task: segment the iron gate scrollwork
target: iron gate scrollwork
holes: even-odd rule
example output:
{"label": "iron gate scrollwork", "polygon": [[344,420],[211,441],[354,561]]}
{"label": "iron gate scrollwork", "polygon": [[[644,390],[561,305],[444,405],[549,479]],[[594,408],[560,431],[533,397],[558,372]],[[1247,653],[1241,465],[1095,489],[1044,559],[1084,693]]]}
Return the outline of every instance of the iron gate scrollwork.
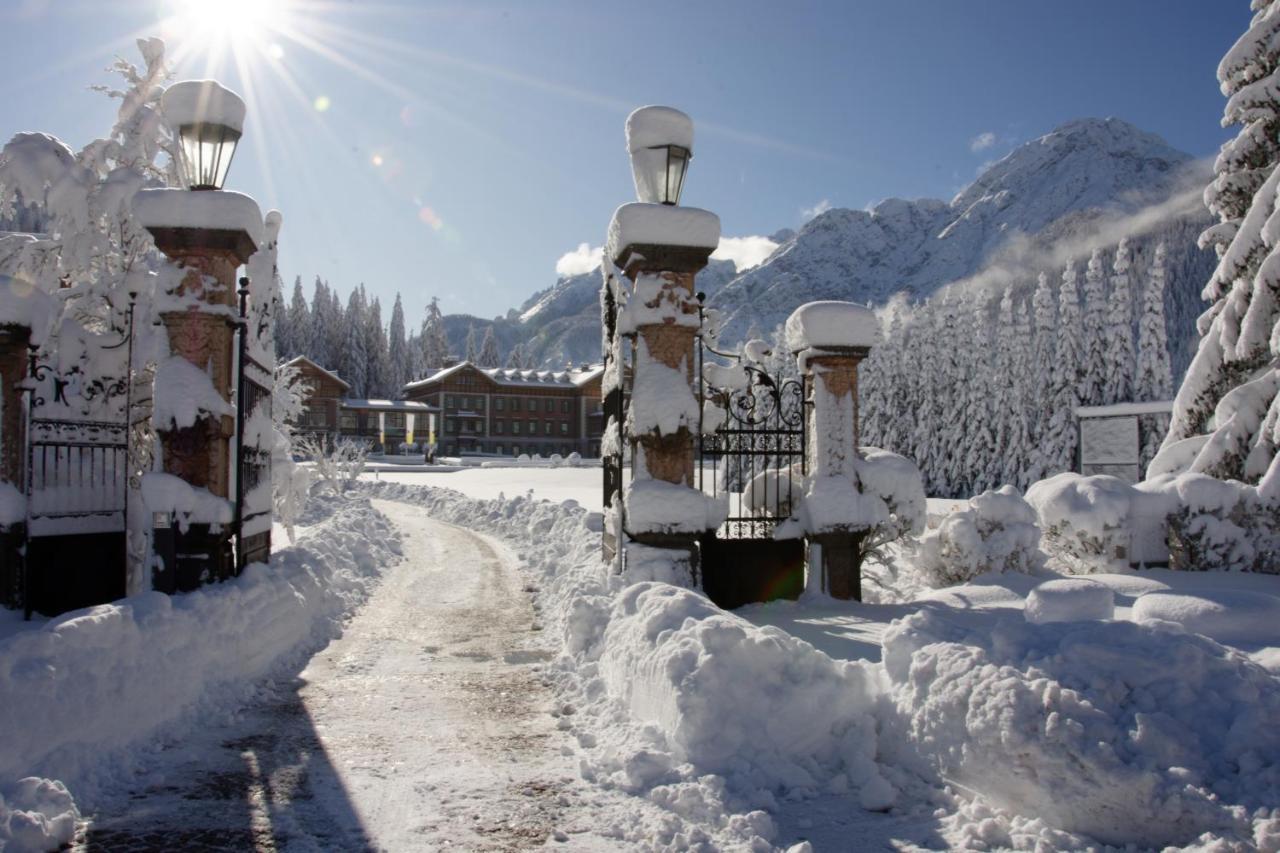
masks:
{"label": "iron gate scrollwork", "polygon": [[[716,531],[709,531],[701,543],[705,592],[721,606],[730,607],[782,597],[797,597],[803,586],[803,544],[797,525],[782,526],[798,512],[806,471],[806,390],[803,378],[778,375],[745,355],[717,350],[702,338],[698,361],[704,423],[699,431],[697,475],[703,493],[728,501],[728,516]],[[730,363],[708,362],[708,356],[718,356]],[[721,421],[716,424],[705,423],[709,413]],[[713,382],[709,374],[733,381]]]}
{"label": "iron gate scrollwork", "polygon": [[[271,431],[266,429],[267,448],[258,443],[264,440],[261,424],[270,424],[274,371],[254,358],[248,347],[248,335],[270,334],[269,328],[250,329],[247,313],[248,279],[241,279],[239,292],[241,321],[239,332],[237,390],[237,470],[234,509],[234,531],[236,538],[236,573],[252,562],[264,562],[269,558],[272,508],[271,495]],[[250,446],[248,438],[252,435],[256,442]],[[260,428],[249,429],[256,423]]]}

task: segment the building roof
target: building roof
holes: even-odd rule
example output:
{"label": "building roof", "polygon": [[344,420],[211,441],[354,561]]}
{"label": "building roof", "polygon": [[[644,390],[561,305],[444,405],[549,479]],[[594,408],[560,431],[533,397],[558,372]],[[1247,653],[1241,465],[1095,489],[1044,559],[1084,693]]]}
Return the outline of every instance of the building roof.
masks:
{"label": "building roof", "polygon": [[603,373],[603,365],[590,365],[559,371],[505,368],[479,368],[468,361],[464,361],[440,370],[426,378],[408,383],[404,387],[406,391],[439,382],[469,367],[481,373],[500,386],[512,388],[559,387],[568,389],[580,387]]}
{"label": "building roof", "polygon": [[284,364],[284,366],[292,366],[304,363],[327,376],[339,384],[345,389],[349,390],[351,385],[343,380],[335,373],[319,365],[307,357],[299,355]]}
{"label": "building roof", "polygon": [[439,412],[438,407],[415,401],[380,399],[348,399],[340,400],[340,408],[351,410],[359,409],[368,410],[418,413]]}
{"label": "building roof", "polygon": [[1172,413],[1173,401],[1153,401],[1151,402],[1137,402],[1121,403],[1099,406],[1083,406],[1074,408],[1074,414],[1080,418],[1093,418]]}

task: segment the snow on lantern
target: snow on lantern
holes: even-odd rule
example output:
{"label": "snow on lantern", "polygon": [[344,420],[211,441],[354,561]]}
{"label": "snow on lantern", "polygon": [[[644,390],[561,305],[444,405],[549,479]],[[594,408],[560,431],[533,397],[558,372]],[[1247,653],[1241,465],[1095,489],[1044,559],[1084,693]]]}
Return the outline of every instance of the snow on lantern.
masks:
{"label": "snow on lantern", "polygon": [[642,202],[678,205],[689,162],[692,158],[693,124],[688,115],[669,106],[646,106],[633,111],[626,121],[626,133],[637,197]]}
{"label": "snow on lantern", "polygon": [[244,101],[237,95],[214,80],[188,80],[171,85],[161,97],[161,110],[178,141],[178,168],[183,184],[190,190],[222,190],[237,145],[242,133],[246,111]]}

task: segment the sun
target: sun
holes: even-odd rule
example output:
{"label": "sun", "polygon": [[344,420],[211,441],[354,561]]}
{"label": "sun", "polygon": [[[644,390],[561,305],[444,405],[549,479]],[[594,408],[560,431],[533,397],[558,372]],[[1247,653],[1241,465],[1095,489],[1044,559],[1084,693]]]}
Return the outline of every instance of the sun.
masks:
{"label": "sun", "polygon": [[212,51],[230,50],[240,54],[247,49],[258,49],[270,54],[274,36],[289,28],[291,0],[169,0],[170,14],[166,23],[185,40],[199,42]]}

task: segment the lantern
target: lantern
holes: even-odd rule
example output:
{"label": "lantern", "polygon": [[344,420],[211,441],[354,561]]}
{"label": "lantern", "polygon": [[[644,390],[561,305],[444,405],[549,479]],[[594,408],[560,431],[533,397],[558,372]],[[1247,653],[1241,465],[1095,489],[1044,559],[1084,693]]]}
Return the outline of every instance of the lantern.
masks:
{"label": "lantern", "polygon": [[222,190],[238,142],[242,134],[245,111],[244,101],[237,95],[213,80],[191,80],[174,84],[165,91],[161,99],[161,110],[178,143],[178,167],[181,180],[189,190]]}
{"label": "lantern", "polygon": [[639,201],[672,205],[678,205],[689,162],[692,157],[693,125],[689,116],[678,110],[663,106],[647,106],[636,110],[628,117],[626,125],[627,141],[632,164],[633,176]]}

